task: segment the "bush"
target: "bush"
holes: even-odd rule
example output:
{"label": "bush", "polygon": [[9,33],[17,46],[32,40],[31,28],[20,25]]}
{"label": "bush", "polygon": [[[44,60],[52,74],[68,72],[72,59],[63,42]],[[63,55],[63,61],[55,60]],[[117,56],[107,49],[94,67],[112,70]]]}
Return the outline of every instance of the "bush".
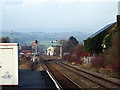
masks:
{"label": "bush", "polygon": [[63,60],[65,60],[69,61],[71,57],[69,54],[67,56],[66,54],[63,58]]}
{"label": "bush", "polygon": [[90,62],[93,67],[98,68],[104,67],[104,65],[105,57],[103,56],[96,55],[95,57],[91,59],[91,62]]}
{"label": "bush", "polygon": [[110,63],[111,67],[112,65],[112,70],[115,71],[119,72],[118,71],[118,70],[120,67],[118,63],[118,60],[116,60]]}
{"label": "bush", "polygon": [[83,60],[76,60],[76,63],[82,64],[83,62]]}
{"label": "bush", "polygon": [[10,41],[9,37],[4,37],[0,38],[0,43],[9,43]]}

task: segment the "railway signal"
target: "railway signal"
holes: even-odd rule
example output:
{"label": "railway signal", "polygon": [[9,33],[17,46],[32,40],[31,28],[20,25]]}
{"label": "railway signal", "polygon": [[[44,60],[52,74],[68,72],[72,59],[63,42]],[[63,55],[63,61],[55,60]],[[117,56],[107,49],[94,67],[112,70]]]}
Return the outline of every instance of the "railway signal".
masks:
{"label": "railway signal", "polygon": [[37,55],[37,45],[38,41],[36,39],[35,42],[33,46],[35,46],[35,48],[34,48]]}
{"label": "railway signal", "polygon": [[[60,54],[59,55],[62,60],[62,44],[60,40],[55,40],[57,41],[50,41],[52,42],[52,46],[55,47],[59,47],[60,49]],[[57,45],[53,45],[53,43],[57,43]]]}
{"label": "railway signal", "polygon": [[37,40],[35,40],[35,42],[33,46],[36,46],[37,42]]}

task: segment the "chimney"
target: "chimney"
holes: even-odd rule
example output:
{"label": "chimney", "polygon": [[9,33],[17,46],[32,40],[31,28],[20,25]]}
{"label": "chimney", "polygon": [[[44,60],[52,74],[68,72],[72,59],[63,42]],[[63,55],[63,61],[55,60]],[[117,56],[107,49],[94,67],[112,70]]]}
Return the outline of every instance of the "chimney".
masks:
{"label": "chimney", "polygon": [[118,15],[120,15],[120,0],[118,3]]}
{"label": "chimney", "polygon": [[120,27],[120,15],[117,15],[117,27]]}

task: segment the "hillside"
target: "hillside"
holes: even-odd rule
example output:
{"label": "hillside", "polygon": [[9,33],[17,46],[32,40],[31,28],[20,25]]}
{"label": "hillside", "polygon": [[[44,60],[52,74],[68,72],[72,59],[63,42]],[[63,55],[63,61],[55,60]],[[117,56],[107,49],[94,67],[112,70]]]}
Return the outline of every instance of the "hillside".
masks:
{"label": "hillside", "polygon": [[[90,36],[92,34],[88,33],[76,32],[67,32],[61,33],[63,32],[57,33],[52,33],[38,32],[23,32],[25,33],[21,32],[14,32],[13,37],[14,37],[14,41],[17,42],[19,42],[21,44],[25,44],[26,40],[28,42],[34,41],[36,39],[39,41],[45,41],[43,42],[49,41],[49,42],[54,40],[61,39],[66,39],[66,40],[71,36],[77,37],[76,38],[79,42],[83,42],[83,40],[84,40]],[[2,31],[2,36],[6,36],[11,37],[9,32],[8,31],[4,31],[3,33]]]}

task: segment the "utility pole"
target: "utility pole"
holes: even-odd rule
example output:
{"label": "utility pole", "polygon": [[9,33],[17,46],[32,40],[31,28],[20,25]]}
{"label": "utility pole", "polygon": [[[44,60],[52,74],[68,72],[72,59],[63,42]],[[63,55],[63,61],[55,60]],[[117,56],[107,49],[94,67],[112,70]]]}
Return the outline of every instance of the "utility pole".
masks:
{"label": "utility pole", "polygon": [[62,44],[60,44],[60,57],[62,60]]}
{"label": "utility pole", "polygon": [[13,30],[10,31],[11,35],[11,42],[13,42]]}
{"label": "utility pole", "polygon": [[60,57],[62,60],[62,42],[59,41],[61,40],[55,40],[59,42],[59,45],[58,45],[60,48]]}

